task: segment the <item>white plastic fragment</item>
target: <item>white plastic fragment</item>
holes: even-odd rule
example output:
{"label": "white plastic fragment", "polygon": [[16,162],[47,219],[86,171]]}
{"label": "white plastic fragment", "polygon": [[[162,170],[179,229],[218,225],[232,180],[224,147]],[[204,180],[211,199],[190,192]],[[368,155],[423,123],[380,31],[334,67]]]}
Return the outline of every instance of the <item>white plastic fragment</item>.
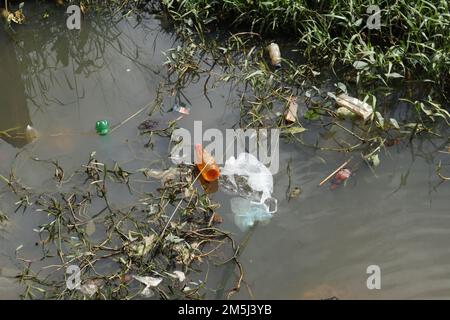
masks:
{"label": "white plastic fragment", "polygon": [[297,115],[298,109],[297,98],[295,97],[290,97],[288,103],[288,107],[284,114],[286,122],[296,122],[297,120]]}
{"label": "white plastic fragment", "polygon": [[270,43],[268,47],[267,48],[272,66],[273,66],[276,68],[280,68],[281,66],[281,53],[278,44],[274,43]]}
{"label": "white plastic fragment", "polygon": [[158,278],[147,276],[139,276],[133,275],[132,277],[145,285],[145,288],[141,291],[141,295],[147,298],[152,297],[154,294],[152,289],[150,288],[155,287],[156,287],[161,283],[163,279],[162,278]]}
{"label": "white plastic fragment", "polygon": [[[269,169],[251,154],[247,153],[241,153],[237,158],[231,157],[227,160],[224,167],[221,172],[222,176],[226,176],[233,186],[236,188],[237,192],[241,194],[239,190],[240,187],[235,180],[239,177],[244,178],[246,185],[254,191],[253,196],[260,199],[251,199],[257,201],[260,203],[264,203],[266,199],[270,198],[273,191],[273,177]],[[241,186],[245,188],[247,186]]]}
{"label": "white plastic fragment", "polygon": [[170,273],[167,274],[173,278],[178,279],[179,282],[183,282],[186,278],[185,274],[184,273],[184,272],[176,270],[176,272],[175,270],[172,274]]}
{"label": "white plastic fragment", "polygon": [[95,283],[91,282],[89,283],[87,283],[79,287],[78,290],[82,293],[91,297],[98,291],[98,287]]}
{"label": "white plastic fragment", "polygon": [[273,177],[269,169],[254,156],[248,153],[240,153],[237,158],[231,157],[227,160],[223,169],[221,183],[224,188],[234,194],[240,196],[231,199],[231,209],[234,214],[235,224],[243,231],[245,231],[257,222],[264,222],[269,221],[277,210],[277,200],[272,197],[273,187]]}
{"label": "white plastic fragment", "polygon": [[361,117],[364,121],[368,120],[371,116],[373,114],[373,110],[370,105],[353,97],[351,97],[343,93],[336,97],[336,102],[339,106],[347,108],[347,109]]}

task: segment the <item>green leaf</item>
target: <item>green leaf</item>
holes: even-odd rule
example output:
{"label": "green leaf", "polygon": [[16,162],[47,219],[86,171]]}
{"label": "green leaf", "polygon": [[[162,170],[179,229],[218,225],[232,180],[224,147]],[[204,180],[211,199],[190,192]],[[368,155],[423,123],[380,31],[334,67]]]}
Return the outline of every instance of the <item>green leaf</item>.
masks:
{"label": "green leaf", "polygon": [[383,129],[384,126],[384,119],[382,115],[377,111],[375,114],[378,121],[378,122]]}
{"label": "green leaf", "polygon": [[391,125],[397,129],[400,129],[400,127],[396,119],[392,118],[390,118],[390,121]]}
{"label": "green leaf", "polygon": [[354,21],[354,26],[358,27],[362,24],[363,20],[361,17],[360,19],[358,19],[355,23]]}
{"label": "green leaf", "polygon": [[302,127],[294,126],[296,127],[289,127],[283,130],[284,133],[294,134],[301,133],[307,130],[306,128]]}
{"label": "green leaf", "polygon": [[247,80],[257,75],[261,75],[265,74],[260,70],[258,70],[248,75],[245,79],[246,80]]}
{"label": "green leaf", "polygon": [[356,61],[353,63],[353,67],[358,70],[360,70],[365,69],[368,65],[368,63],[363,61]]}
{"label": "green leaf", "polygon": [[388,78],[403,78],[404,76],[398,73],[394,73],[396,72],[392,73],[389,73],[384,75]]}
{"label": "green leaf", "polygon": [[340,82],[339,81],[336,85],[336,87],[340,89],[342,92],[347,93],[347,89],[345,85],[346,84],[344,84]]}
{"label": "green leaf", "polygon": [[310,120],[312,121],[317,120],[320,118],[320,114],[317,113],[313,110],[309,110],[305,112],[304,117],[305,119]]}

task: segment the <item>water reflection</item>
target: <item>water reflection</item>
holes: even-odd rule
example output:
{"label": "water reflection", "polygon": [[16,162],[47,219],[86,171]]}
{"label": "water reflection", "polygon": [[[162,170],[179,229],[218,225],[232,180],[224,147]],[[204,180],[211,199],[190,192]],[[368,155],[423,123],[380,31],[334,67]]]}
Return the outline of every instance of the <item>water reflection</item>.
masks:
{"label": "water reflection", "polygon": [[0,95],[1,116],[0,117],[0,131],[8,131],[0,135],[3,140],[12,145],[20,148],[26,144],[25,140],[14,136],[19,132],[23,133],[26,126],[31,124],[30,114],[28,110],[24,84],[21,75],[21,69],[16,56],[15,47],[13,42],[2,28],[0,31],[0,56],[2,57],[0,65]]}

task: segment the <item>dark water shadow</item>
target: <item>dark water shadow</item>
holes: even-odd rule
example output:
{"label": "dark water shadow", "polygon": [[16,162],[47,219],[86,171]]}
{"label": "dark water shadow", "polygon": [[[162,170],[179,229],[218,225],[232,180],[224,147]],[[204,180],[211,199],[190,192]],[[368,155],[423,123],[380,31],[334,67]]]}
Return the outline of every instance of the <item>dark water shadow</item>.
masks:
{"label": "dark water shadow", "polygon": [[2,115],[0,118],[0,131],[5,131],[15,129],[8,132],[9,136],[5,134],[0,135],[3,140],[12,145],[19,148],[27,144],[24,138],[16,138],[12,135],[16,132],[23,132],[26,126],[32,123],[27,106],[25,91],[25,87],[21,75],[21,69],[17,60],[15,49],[15,45],[3,29],[0,32],[0,57],[2,57],[0,64],[0,73],[3,77],[0,77],[0,106]]}

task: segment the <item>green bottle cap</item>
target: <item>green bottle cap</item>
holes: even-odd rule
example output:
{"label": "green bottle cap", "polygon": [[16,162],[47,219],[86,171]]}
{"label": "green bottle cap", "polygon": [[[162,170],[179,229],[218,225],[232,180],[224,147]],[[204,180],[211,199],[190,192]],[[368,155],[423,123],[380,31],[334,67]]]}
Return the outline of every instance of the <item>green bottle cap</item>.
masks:
{"label": "green bottle cap", "polygon": [[107,120],[101,120],[96,122],[96,132],[100,135],[104,135],[108,134],[109,130],[109,124]]}

